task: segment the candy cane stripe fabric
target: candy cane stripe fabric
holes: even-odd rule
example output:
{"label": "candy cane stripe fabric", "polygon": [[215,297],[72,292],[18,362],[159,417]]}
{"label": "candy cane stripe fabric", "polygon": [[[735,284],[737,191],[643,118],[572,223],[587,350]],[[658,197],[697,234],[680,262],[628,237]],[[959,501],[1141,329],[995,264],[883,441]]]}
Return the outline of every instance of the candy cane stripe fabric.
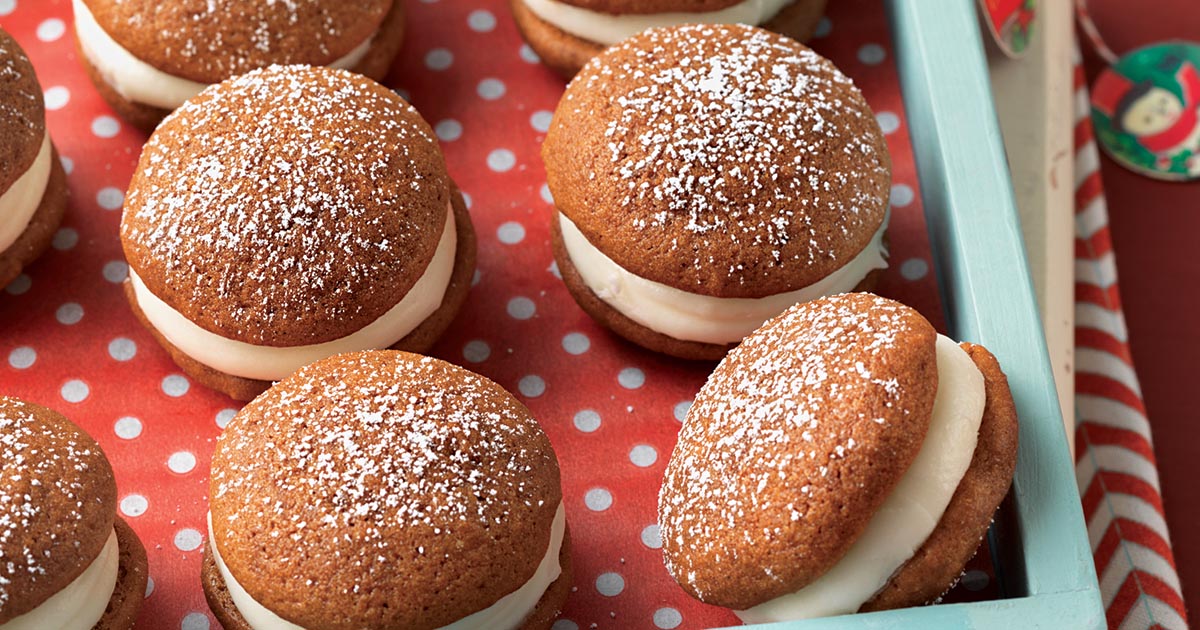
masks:
{"label": "candy cane stripe fabric", "polygon": [[1076,475],[1110,628],[1124,630],[1187,629],[1188,621],[1163,508],[1150,426],[1128,344],[1096,147],[1089,112],[1086,83],[1077,53],[1074,80],[1076,112],[1075,279],[1076,353]]}

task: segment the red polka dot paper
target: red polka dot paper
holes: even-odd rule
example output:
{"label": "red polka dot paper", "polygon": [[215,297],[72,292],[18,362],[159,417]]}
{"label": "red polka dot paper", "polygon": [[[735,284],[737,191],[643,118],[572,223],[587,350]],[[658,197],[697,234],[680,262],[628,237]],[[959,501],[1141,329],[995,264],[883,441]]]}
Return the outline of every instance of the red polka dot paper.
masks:
{"label": "red polka dot paper", "polygon": [[[443,145],[450,172],[465,193],[479,237],[479,266],[466,307],[432,353],[491,377],[526,402],[552,439],[561,463],[567,514],[573,537],[574,587],[556,630],[587,628],[696,628],[738,624],[732,612],[693,601],[671,579],[663,567],[655,516],[656,496],[680,423],[712,365],[677,361],[640,350],[598,327],[576,306],[559,280],[550,249],[548,224],[552,205],[538,151],[563,86],[519,39],[504,0],[411,0],[405,46],[387,82],[413,103],[433,125]],[[0,293],[0,392],[57,408],[98,438],[113,464],[119,488],[119,512],[141,536],[149,555],[151,583],[137,628],[218,628],[204,601],[198,575],[205,538],[207,471],[215,437],[236,412],[239,404],[187,379],[131,315],[120,286],[127,273],[117,235],[123,195],[146,137],[123,123],[101,100],[77,62],[69,0],[0,0],[0,24],[27,49],[44,88],[49,128],[69,175],[72,201],[51,250]],[[882,6],[875,0],[840,0],[831,4],[812,46],[836,62],[863,89],[888,139],[893,159],[891,263],[879,291],[913,305],[939,324],[942,320],[907,127]],[[981,553],[951,597],[960,600],[995,596],[985,553]]]}

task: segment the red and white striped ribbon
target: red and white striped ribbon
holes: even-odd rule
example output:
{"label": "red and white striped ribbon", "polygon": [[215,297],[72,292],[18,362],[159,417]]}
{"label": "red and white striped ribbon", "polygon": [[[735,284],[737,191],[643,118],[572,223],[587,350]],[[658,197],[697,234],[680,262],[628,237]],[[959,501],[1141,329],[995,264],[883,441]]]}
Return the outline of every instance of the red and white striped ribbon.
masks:
{"label": "red and white striped ribbon", "polygon": [[1075,257],[1076,473],[1109,627],[1122,630],[1187,629],[1188,623],[1164,512],[1149,423],[1130,351],[1119,291],[1105,199],[1100,177],[1098,153],[1093,134],[1086,80],[1076,49],[1074,79],[1075,119]]}

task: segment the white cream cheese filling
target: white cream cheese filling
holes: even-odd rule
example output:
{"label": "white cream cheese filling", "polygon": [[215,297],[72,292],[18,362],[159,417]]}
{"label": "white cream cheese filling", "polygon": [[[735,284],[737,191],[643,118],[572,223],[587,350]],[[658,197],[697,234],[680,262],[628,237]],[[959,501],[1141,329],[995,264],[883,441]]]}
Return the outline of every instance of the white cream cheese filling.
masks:
{"label": "white cream cheese filling", "polygon": [[31,165],[0,197],[0,253],[11,246],[26,229],[40,204],[44,196],[50,176],[52,155],[50,137],[48,133],[44,133],[40,149]]}
{"label": "white cream cheese filling", "polygon": [[965,351],[949,338],[939,335],[936,344],[938,384],[931,420],[925,440],[916,458],[850,549],[827,573],[795,593],[782,596],[736,614],[746,623],[766,623],[854,613],[884,587],[895,571],[911,558],[935,529],[973,458],[986,401],[983,375]]}
{"label": "white cream cheese filling", "polygon": [[117,584],[120,556],[117,536],[114,529],[110,534],[99,555],[76,579],[32,610],[0,625],[0,630],[91,630],[104,614]]}
{"label": "white cream cheese filling", "polygon": [[[549,545],[533,576],[516,590],[502,597],[489,607],[441,628],[438,630],[515,630],[533,610],[551,584],[561,575],[561,567],[558,560],[565,533],[565,510],[560,502],[553,521]],[[220,555],[212,531],[212,518],[209,512],[208,525],[210,545],[214,560],[236,607],[252,630],[305,630],[300,626],[286,621],[252,598],[231,574]]]}
{"label": "white cream cheese filling", "polygon": [[[106,83],[127,100],[166,109],[173,110],[205,89],[208,85],[166,73],[139,59],[113,39],[97,22],[82,0],[72,0],[75,17],[75,26],[81,49],[85,57],[97,70]],[[367,53],[376,34],[374,33],[349,53],[327,65],[334,68],[349,69],[357,65]]]}
{"label": "white cream cheese filling", "polygon": [[616,15],[588,10],[555,0],[523,0],[528,8],[542,20],[568,33],[589,41],[609,46],[647,29],[683,24],[738,24],[761,25],[776,16],[781,9],[795,0],[745,0],[723,9],[709,12],[676,12],[641,14],[624,14]]}
{"label": "white cream cheese filling", "polygon": [[405,296],[393,307],[370,324],[342,338],[317,344],[285,347],[261,346],[230,339],[204,329],[164,302],[148,289],[132,268],[129,273],[137,304],[151,324],[175,347],[197,361],[218,371],[245,378],[277,381],[309,363],[340,353],[389,347],[410,333],[440,307],[452,276],[457,250],[456,222],[452,208],[448,207],[445,226],[435,253],[422,275]]}
{"label": "white cream cheese filling", "polygon": [[638,324],[676,339],[716,344],[739,342],[765,322],[795,304],[824,296],[852,291],[872,270],[886,268],[886,249],[883,240],[888,222],[887,215],[866,247],[849,262],[815,283],[794,291],[758,298],[724,298],[695,294],[643,278],[623,268],[590,243],[574,223],[559,212],[560,229],[568,256],[585,283],[599,299]]}

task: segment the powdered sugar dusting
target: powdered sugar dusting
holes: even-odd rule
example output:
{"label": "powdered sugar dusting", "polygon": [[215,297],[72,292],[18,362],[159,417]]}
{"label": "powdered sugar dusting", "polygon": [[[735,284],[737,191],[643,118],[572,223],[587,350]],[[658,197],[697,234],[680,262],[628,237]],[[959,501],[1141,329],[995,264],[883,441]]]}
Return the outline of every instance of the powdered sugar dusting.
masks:
{"label": "powdered sugar dusting", "polygon": [[[769,257],[773,266],[831,264],[848,232],[871,234],[881,223],[887,187],[871,185],[874,180],[887,181],[888,157],[879,153],[879,133],[861,134],[863,128],[874,128],[873,116],[851,81],[819,54],[773,33],[744,26],[694,25],[650,31],[621,45],[609,57],[623,60],[620,65],[598,57],[581,74],[565,98],[573,100],[572,90],[596,91],[613,85],[634,86],[615,96],[615,107],[603,114],[609,121],[604,133],[610,164],[596,164],[588,178],[616,177],[622,194],[618,207],[652,208],[653,212],[631,212],[630,219],[639,230],[685,230],[701,240],[695,264],[709,264],[704,255],[713,248],[743,248],[758,257]],[[734,260],[726,272],[744,282],[747,269]]]}
{"label": "powdered sugar dusting", "polygon": [[[56,579],[47,575],[46,565],[57,560],[52,557],[56,546],[72,547],[59,539],[76,540],[71,531],[85,518],[85,505],[99,499],[83,481],[93,470],[94,461],[104,456],[90,440],[64,434],[63,429],[38,421],[31,406],[19,400],[0,396],[0,538],[0,610],[14,597],[10,589],[14,583],[36,583],[42,579]],[[50,502],[59,507],[52,515],[43,510]],[[29,541],[37,541],[38,550],[28,547]]]}
{"label": "powdered sugar dusting", "polygon": [[[272,66],[211,87],[168,117],[146,146],[126,199],[122,237],[155,261],[150,275],[135,255],[129,262],[158,296],[188,315],[187,304],[222,304],[197,323],[221,334],[252,343],[271,342],[271,324],[306,322],[315,332],[321,324],[367,323],[395,304],[414,283],[432,256],[443,226],[449,194],[441,155],[431,130],[412,107],[386,88],[344,71],[302,66]],[[290,345],[329,340],[291,338]]]}
{"label": "powdered sugar dusting", "polygon": [[[421,557],[475,530],[510,527],[510,516],[520,523],[532,513],[554,514],[560,495],[555,474],[553,488],[545,486],[546,470],[557,465],[549,444],[538,426],[514,398],[486,379],[436,359],[396,353],[363,353],[338,356],[303,369],[252,403],[228,425],[214,456],[211,497],[214,531],[228,529],[241,539],[247,527],[258,528],[255,537],[283,542],[273,553],[279,564],[354,566],[351,590],[369,586],[378,576],[396,572],[382,558]],[[411,548],[400,548],[400,539],[411,541]],[[288,549],[303,550],[293,557]]]}
{"label": "powdered sugar dusting", "polygon": [[[703,593],[713,576],[697,574],[689,559],[701,557],[712,563],[728,563],[721,570],[744,570],[771,583],[782,580],[780,564],[791,572],[819,541],[791,539],[793,524],[808,520],[810,509],[823,511],[819,519],[829,518],[829,488],[847,480],[847,467],[864,466],[875,455],[859,451],[872,448],[889,425],[908,416],[913,400],[903,381],[910,366],[896,354],[912,343],[920,317],[903,305],[868,294],[845,294],[793,307],[751,335],[723,361],[705,385],[688,414],[667,470],[659,507],[668,569],[680,581]],[[739,557],[757,552],[770,559],[750,568],[738,565]],[[771,557],[773,546],[783,546],[785,556]],[[843,497],[832,499],[839,505],[848,500]]]}

